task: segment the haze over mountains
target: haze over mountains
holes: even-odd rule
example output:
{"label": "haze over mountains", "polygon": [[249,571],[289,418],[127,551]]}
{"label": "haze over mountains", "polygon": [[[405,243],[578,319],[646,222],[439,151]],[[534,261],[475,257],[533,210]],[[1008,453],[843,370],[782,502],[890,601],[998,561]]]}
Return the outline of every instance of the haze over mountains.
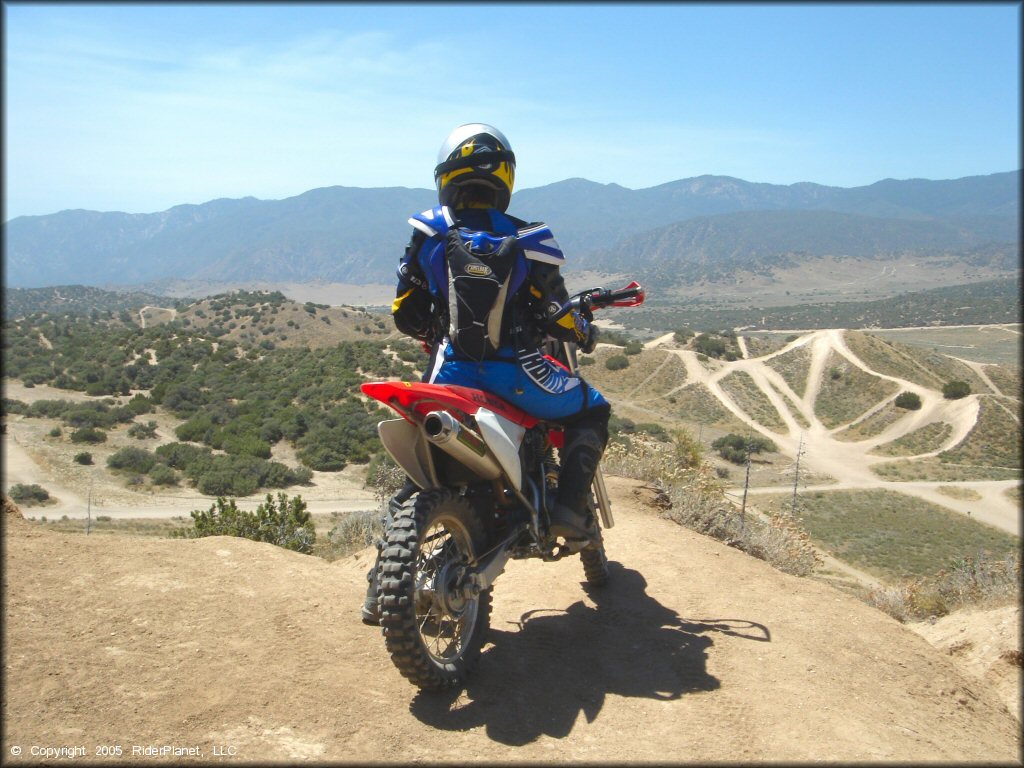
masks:
{"label": "haze over mountains", "polygon": [[[886,259],[909,255],[950,258],[1008,275],[1019,268],[1020,170],[953,180],[884,180],[865,187],[841,188],[808,183],[772,185],[719,176],[702,176],[638,190],[574,179],[516,192],[510,211],[523,218],[548,222],[575,269],[619,270],[626,259],[637,276],[672,281],[726,280],[738,270],[766,274],[820,257]],[[436,204],[433,189],[351,188],[338,186],[316,189],[284,200],[224,199],[147,214],[70,210],[44,216],[18,217],[4,224],[5,282],[10,288],[73,284],[130,286],[170,280],[390,283],[411,229],[405,223],[409,215]]]}

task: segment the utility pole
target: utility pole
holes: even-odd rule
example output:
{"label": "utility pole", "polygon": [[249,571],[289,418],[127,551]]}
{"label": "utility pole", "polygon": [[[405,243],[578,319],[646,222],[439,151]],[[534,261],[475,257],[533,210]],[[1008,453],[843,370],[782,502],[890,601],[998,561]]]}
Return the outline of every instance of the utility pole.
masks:
{"label": "utility pole", "polygon": [[751,458],[751,443],[749,439],[746,442],[746,460],[745,481],[741,509],[741,535],[745,530],[745,513],[749,484]]}
{"label": "utility pole", "polygon": [[803,435],[801,434],[796,459],[794,477],[794,482],[791,512],[794,517],[796,516],[797,493],[798,489],[799,475],[800,459],[803,452]]}

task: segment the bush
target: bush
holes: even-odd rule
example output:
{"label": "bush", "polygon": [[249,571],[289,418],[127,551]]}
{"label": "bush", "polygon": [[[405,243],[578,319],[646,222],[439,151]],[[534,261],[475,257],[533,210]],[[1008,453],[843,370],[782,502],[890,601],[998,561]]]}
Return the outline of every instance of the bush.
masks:
{"label": "bush", "polygon": [[1012,553],[1000,559],[991,558],[982,553],[976,559],[964,558],[953,561],[949,567],[932,576],[876,589],[867,596],[867,602],[903,622],[945,615],[952,611],[970,607],[982,608],[1019,603],[1020,597],[1021,567],[1019,553]]}
{"label": "bush", "polygon": [[79,464],[84,465],[93,465],[93,458],[91,453],[87,452],[80,452],[74,456],[74,461]]}
{"label": "bush", "polygon": [[192,463],[201,457],[210,457],[212,453],[211,449],[178,442],[161,445],[155,449],[155,456],[174,469],[184,470]]}
{"label": "bush", "polygon": [[71,434],[70,438],[73,443],[81,443],[83,442],[93,444],[105,442],[107,438],[105,433],[92,427],[84,427],[77,430]]}
{"label": "bush", "polygon": [[107,459],[107,466],[112,469],[125,471],[138,474],[145,475],[152,469],[156,462],[155,456],[150,452],[144,449],[131,447],[127,447],[117,451]]}
{"label": "bush", "polygon": [[299,495],[290,499],[283,493],[278,493],[276,500],[271,494],[267,494],[265,502],[260,504],[254,512],[246,512],[238,509],[235,500],[219,497],[208,511],[195,510],[190,513],[194,523],[194,530],[186,530],[176,534],[189,538],[199,538],[209,536],[234,536],[272,544],[291,550],[307,554],[311,552],[316,540],[315,530],[305,503]]}
{"label": "bush", "polygon": [[328,559],[346,556],[354,552],[374,545],[384,534],[383,515],[378,511],[366,510],[353,512],[345,515],[340,521],[328,534],[328,541],[330,549]]}
{"label": "bush", "polygon": [[156,486],[172,486],[178,484],[178,477],[175,471],[165,464],[160,463],[154,465],[149,474],[152,484]]}
{"label": "bush", "polygon": [[643,350],[643,344],[638,340],[632,340],[627,342],[624,349],[625,355],[630,356],[640,354]]}
{"label": "bush", "polygon": [[757,436],[744,437],[731,433],[712,441],[711,447],[718,452],[721,457],[733,463],[740,464],[746,463],[748,454],[752,455],[757,453],[777,451],[777,446],[769,439]]}
{"label": "bush", "polygon": [[141,415],[153,411],[153,401],[147,396],[140,394],[136,394],[126,403],[126,408],[136,415]]}
{"label": "bush", "polygon": [[62,436],[63,432],[59,426],[58,426],[51,429],[48,433],[50,437],[58,438]]}
{"label": "bush", "polygon": [[952,381],[944,384],[942,390],[944,398],[949,399],[960,399],[970,394],[970,386],[967,382],[961,381]]}
{"label": "bush", "polygon": [[127,431],[128,436],[137,439],[148,439],[155,438],[157,425],[156,421],[149,421],[144,425],[140,423],[134,423]]}
{"label": "bush", "polygon": [[908,410],[920,410],[922,403],[918,394],[911,392],[901,392],[895,399],[894,403],[896,407]]}
{"label": "bush", "polygon": [[621,370],[629,367],[629,359],[624,355],[614,355],[605,360],[605,367],[609,370],[615,371],[616,370]]}
{"label": "bush", "polygon": [[12,500],[26,506],[31,506],[44,503],[50,500],[50,495],[45,489],[36,484],[29,485],[19,484],[15,484],[9,488],[8,495]]}

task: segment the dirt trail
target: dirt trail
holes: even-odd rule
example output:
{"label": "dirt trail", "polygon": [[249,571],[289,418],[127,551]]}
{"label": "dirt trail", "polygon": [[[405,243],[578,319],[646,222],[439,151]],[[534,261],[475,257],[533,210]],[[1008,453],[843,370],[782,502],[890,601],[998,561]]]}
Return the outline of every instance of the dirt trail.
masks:
{"label": "dirt trail", "polygon": [[1021,763],[1018,723],[994,691],[957,668],[953,659],[886,615],[826,585],[781,574],[760,561],[659,518],[638,501],[636,481],[608,478],[618,523],[607,534],[613,581],[606,589],[585,591],[577,558],[557,563],[513,562],[496,584],[492,630],[478,671],[464,690],[447,695],[421,695],[393,669],[378,631],[357,620],[370,552],[335,564],[240,539],[158,540],[61,535],[8,516],[4,538],[5,684],[3,755],[11,765],[29,759],[30,746],[84,746],[90,759],[99,745],[198,747],[207,761],[217,747],[229,761],[545,762],[990,761]]}
{"label": "dirt trail", "polygon": [[[793,457],[803,448],[802,465],[816,473],[834,478],[837,482],[819,489],[827,490],[879,488],[898,491],[956,511],[1015,534],[1021,535],[1021,521],[1018,507],[1005,491],[1020,481],[901,482],[884,480],[871,471],[871,467],[894,458],[871,454],[872,450],[935,421],[947,422],[953,429],[939,448],[909,458],[928,458],[954,447],[970,433],[978,419],[980,404],[977,394],[953,401],[946,400],[940,392],[903,379],[874,371],[848,348],[841,328],[806,332],[773,353],[754,358],[746,357],[710,371],[699,363],[694,351],[671,348],[672,333],[655,339],[644,345],[650,349],[662,347],[679,357],[685,364],[687,372],[686,384],[699,383],[707,387],[723,407],[752,429],[775,442],[783,454]],[[839,440],[835,435],[849,425],[826,427],[815,413],[814,407],[829,355],[835,351],[853,365],[874,376],[897,383],[900,389],[917,393],[921,399],[921,408],[905,416],[877,435],[857,441]],[[719,382],[734,371],[744,371],[776,409],[786,425],[784,430],[771,429],[757,422],[734,401]],[[807,346],[811,354],[805,391],[802,397],[795,393],[780,374],[766,363],[800,346]],[[958,500],[937,491],[943,485],[969,487],[980,494],[981,501]],[[779,493],[779,488],[751,488],[751,493]],[[811,426],[803,428],[793,415],[795,408]],[[638,387],[629,397],[643,404],[642,388]]]}

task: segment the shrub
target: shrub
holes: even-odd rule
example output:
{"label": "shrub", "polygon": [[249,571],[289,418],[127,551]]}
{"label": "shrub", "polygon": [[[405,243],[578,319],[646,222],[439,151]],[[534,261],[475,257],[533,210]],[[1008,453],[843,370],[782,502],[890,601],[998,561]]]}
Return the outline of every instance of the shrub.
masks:
{"label": "shrub", "polygon": [[51,429],[48,433],[50,437],[58,438],[62,436],[63,432],[59,426],[58,426]]}
{"label": "shrub", "polygon": [[703,332],[694,338],[693,347],[699,354],[731,361],[738,359],[737,344],[734,333],[726,331],[719,335],[714,335]]}
{"label": "shrub", "polygon": [[74,461],[79,464],[84,465],[93,465],[93,458],[91,453],[87,452],[80,452],[74,456]]}
{"label": "shrub", "polygon": [[605,367],[609,370],[615,371],[616,370],[621,370],[629,367],[629,359],[624,355],[614,355],[605,360]]}
{"label": "shrub", "polygon": [[153,401],[148,397],[141,394],[136,394],[126,403],[126,408],[136,415],[141,415],[153,411]]}
{"label": "shrub", "polygon": [[155,449],[155,455],[169,466],[176,469],[184,470],[194,461],[202,457],[208,457],[213,454],[208,447],[201,447],[179,442],[161,445]]}
{"label": "shrub", "polygon": [[265,502],[261,503],[254,512],[246,512],[238,509],[235,500],[219,497],[208,511],[195,510],[190,513],[195,527],[176,534],[189,538],[197,538],[209,536],[234,536],[272,544],[291,550],[307,554],[311,552],[316,540],[315,530],[305,503],[299,495],[289,499],[285,493],[278,493],[276,498],[267,493]]}
{"label": "shrub", "polygon": [[154,465],[149,474],[152,484],[158,486],[172,486],[178,484],[178,477],[175,471],[165,464],[159,463]]}
{"label": "shrub", "polygon": [[150,471],[156,462],[155,456],[150,452],[144,449],[131,447],[127,447],[117,451],[107,459],[107,466],[112,469],[125,471],[144,475]]}
{"label": "shrub", "polygon": [[711,447],[718,452],[721,457],[733,463],[742,464],[746,463],[748,454],[752,455],[757,453],[777,451],[777,446],[769,439],[757,436],[744,437],[731,433],[712,441]]}
{"label": "shrub", "polygon": [[80,443],[84,442],[93,444],[105,442],[107,438],[105,433],[92,427],[84,427],[77,430],[71,434],[70,438],[73,443]]}
{"label": "shrub", "polygon": [[638,340],[632,340],[627,342],[624,348],[625,355],[630,356],[640,354],[643,350],[643,344]]}
{"label": "shrub", "polygon": [[205,495],[216,496],[223,496],[227,495],[246,496],[255,493],[259,488],[259,483],[257,479],[251,476],[239,474],[229,467],[225,466],[218,466],[196,477],[196,488]]}
{"label": "shrub", "polygon": [[342,517],[340,521],[328,534],[329,551],[328,558],[343,557],[361,549],[374,545],[384,534],[383,518],[381,512],[372,510],[351,512]]}
{"label": "shrub", "polygon": [[700,444],[687,429],[677,429],[672,432],[672,440],[675,450],[675,455],[679,465],[687,469],[693,469],[700,466],[703,460],[703,450]]}
{"label": "shrub", "polygon": [[961,381],[952,381],[944,384],[942,390],[944,398],[949,399],[960,399],[970,394],[970,386],[967,382]]}
{"label": "shrub", "polygon": [[901,392],[895,399],[894,403],[896,407],[908,410],[920,410],[922,403],[918,394],[911,392]]}
{"label": "shrub", "polygon": [[155,438],[157,425],[156,421],[149,421],[144,425],[140,423],[134,423],[127,431],[128,436],[137,439],[148,439]]}
{"label": "shrub", "polygon": [[48,491],[36,484],[27,485],[21,484],[15,484],[9,488],[8,495],[12,500],[26,506],[31,506],[47,502],[50,498]]}
{"label": "shrub", "polygon": [[1001,559],[994,559],[981,554],[977,559],[963,558],[953,561],[948,568],[932,576],[874,590],[867,597],[867,602],[902,622],[944,615],[952,611],[968,607],[987,607],[1020,602],[1021,567],[1019,553],[1012,553]]}

